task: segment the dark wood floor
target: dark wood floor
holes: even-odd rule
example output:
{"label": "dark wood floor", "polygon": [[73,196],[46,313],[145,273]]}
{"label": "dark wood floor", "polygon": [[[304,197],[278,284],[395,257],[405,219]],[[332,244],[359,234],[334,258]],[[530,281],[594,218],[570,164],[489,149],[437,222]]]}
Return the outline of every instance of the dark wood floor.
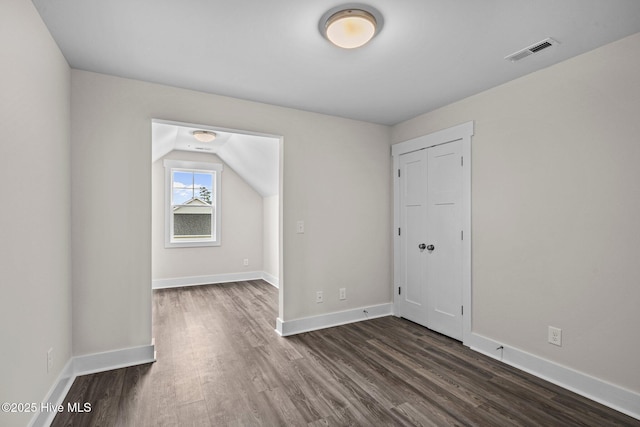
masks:
{"label": "dark wood floor", "polygon": [[420,425],[427,426],[472,425],[477,426],[640,426],[639,421],[474,352],[454,341],[402,319],[388,317],[282,338],[274,332],[278,291],[261,280],[227,284],[154,291],[154,333],[158,359],[156,363],[78,377],[67,396],[67,402],[91,402],[92,412],[82,414],[59,413],[52,426],[340,426]]}

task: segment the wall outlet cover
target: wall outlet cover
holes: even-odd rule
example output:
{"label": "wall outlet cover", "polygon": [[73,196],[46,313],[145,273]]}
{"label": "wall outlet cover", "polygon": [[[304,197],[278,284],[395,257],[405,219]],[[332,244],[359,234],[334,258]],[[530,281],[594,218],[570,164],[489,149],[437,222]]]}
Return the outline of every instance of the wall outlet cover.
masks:
{"label": "wall outlet cover", "polygon": [[562,329],[550,326],[548,328],[548,342],[554,345],[561,346],[562,346]]}

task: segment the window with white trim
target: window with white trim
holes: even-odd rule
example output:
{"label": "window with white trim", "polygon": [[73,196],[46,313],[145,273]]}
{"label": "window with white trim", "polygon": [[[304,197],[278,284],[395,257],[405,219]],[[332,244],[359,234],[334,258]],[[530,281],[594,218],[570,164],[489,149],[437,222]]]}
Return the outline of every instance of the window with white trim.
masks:
{"label": "window with white trim", "polygon": [[164,160],[166,193],[165,202],[166,209],[165,220],[165,247],[185,247],[220,246],[220,196],[222,164],[172,160]]}

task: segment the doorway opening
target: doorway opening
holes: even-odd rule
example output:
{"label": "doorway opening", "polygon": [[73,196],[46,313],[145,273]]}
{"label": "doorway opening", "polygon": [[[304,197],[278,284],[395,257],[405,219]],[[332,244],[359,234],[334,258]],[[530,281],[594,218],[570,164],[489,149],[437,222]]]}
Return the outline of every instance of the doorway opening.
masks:
{"label": "doorway opening", "polygon": [[282,137],[209,125],[152,119],[152,151],[151,155],[152,193],[151,243],[152,247],[152,288],[157,289],[254,280],[264,280],[278,289],[278,315],[282,316],[282,207]]}

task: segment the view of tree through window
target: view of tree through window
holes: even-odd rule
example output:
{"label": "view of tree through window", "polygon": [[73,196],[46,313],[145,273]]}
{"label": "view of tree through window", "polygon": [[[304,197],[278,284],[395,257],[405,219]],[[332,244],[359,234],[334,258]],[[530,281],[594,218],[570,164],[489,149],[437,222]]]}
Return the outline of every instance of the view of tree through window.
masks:
{"label": "view of tree through window", "polygon": [[215,205],[213,206],[215,182],[215,172],[208,171],[178,170],[173,169],[171,175],[172,200],[171,205],[173,216],[173,239],[211,239],[214,231],[213,222]]}

